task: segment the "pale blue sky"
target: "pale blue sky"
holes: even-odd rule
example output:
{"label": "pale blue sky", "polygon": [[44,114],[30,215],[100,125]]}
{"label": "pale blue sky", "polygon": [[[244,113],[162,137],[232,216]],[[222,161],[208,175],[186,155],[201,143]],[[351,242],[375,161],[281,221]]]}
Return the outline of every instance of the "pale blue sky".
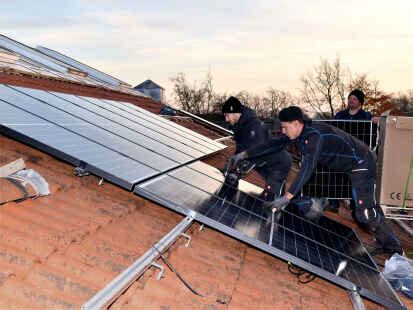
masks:
{"label": "pale blue sky", "polygon": [[405,0],[382,1],[374,0],[354,0],[226,1],[186,1],[182,0],[158,1],[10,1],[2,4],[0,14],[0,32],[30,46],[42,45],[54,49],[135,85],[150,77],[170,91],[171,85],[169,78],[183,71],[190,80],[202,80],[208,71],[212,72],[216,90],[231,92],[246,90],[262,94],[268,87],[272,87],[297,93],[301,75],[319,63],[321,58],[333,59],[338,56],[353,72],[366,73],[372,78],[379,80],[382,88],[393,92],[413,89],[413,1]]}

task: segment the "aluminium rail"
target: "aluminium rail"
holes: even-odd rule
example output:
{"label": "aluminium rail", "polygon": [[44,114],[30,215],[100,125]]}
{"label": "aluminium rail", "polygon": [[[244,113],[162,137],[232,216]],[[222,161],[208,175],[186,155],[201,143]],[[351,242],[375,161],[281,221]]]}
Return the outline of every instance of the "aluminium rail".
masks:
{"label": "aluminium rail", "polygon": [[130,266],[121,273],[115,278],[105,287],[95,294],[92,298],[82,305],[81,310],[95,310],[106,309],[135,281],[151,266],[152,262],[159,258],[160,254],[168,248],[190,227],[193,222],[194,218],[190,215],[185,218],[149,250],[144,254]]}

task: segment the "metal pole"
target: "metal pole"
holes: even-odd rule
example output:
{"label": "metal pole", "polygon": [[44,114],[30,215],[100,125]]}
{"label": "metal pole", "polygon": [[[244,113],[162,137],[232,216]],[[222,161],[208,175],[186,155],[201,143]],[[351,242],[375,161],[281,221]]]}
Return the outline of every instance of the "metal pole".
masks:
{"label": "metal pole", "polygon": [[160,251],[159,252],[153,248],[149,250],[130,266],[126,269],[95,295],[80,308],[83,310],[96,310],[105,309],[113,303],[119,295],[120,295],[135,281],[150,267],[152,262],[156,260],[162,252],[178,239],[183,232],[193,223],[193,217],[188,216],[184,219],[172,230],[153,246]]}
{"label": "metal pole", "polygon": [[349,296],[354,310],[366,310],[365,306],[361,297],[359,294],[356,289],[349,291]]}

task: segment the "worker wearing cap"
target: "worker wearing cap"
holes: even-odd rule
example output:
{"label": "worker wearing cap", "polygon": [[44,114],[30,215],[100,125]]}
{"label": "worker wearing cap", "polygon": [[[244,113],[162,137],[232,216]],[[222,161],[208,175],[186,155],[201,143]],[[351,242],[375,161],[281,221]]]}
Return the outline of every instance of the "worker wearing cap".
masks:
{"label": "worker wearing cap", "polygon": [[[230,161],[238,161],[237,156],[250,147],[266,142],[270,136],[269,132],[257,117],[254,111],[244,105],[236,98],[232,96],[227,99],[222,108],[222,112],[226,120],[234,134],[234,138],[236,145],[235,155],[230,158]],[[256,164],[255,169],[265,180],[266,186],[262,198],[267,199],[273,199],[274,195],[279,196],[283,184],[291,166],[291,156],[283,149],[270,156],[255,158],[252,162]]]}
{"label": "worker wearing cap", "polygon": [[[358,224],[372,232],[377,242],[370,250],[372,255],[384,253],[390,254],[397,253],[402,254],[402,249],[398,240],[390,227],[386,222],[380,206],[376,205],[375,198],[376,164],[375,154],[361,141],[347,133],[333,126],[322,123],[313,123],[305,118],[300,108],[295,106],[291,106],[282,110],[279,114],[282,130],[284,137],[278,138],[244,151],[240,157],[244,159],[275,152],[284,145],[291,143],[297,146],[301,154],[302,160],[299,172],[294,182],[283,196],[275,199],[271,204],[272,210],[279,210],[288,204],[301,190],[304,184],[309,180],[317,165],[324,166],[332,170],[346,173],[351,181],[354,200],[356,204],[355,215]],[[296,204],[303,215],[310,211],[311,203]]]}
{"label": "worker wearing cap", "polygon": [[348,98],[348,108],[342,111],[337,112],[334,119],[345,120],[372,120],[372,114],[369,112],[361,108],[364,103],[365,96],[362,91],[358,89],[354,89],[349,93]]}

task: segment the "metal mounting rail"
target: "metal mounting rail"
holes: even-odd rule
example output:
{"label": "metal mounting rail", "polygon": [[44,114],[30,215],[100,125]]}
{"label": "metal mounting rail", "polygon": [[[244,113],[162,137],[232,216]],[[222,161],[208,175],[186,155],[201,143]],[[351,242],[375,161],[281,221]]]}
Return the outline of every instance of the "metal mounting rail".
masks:
{"label": "metal mounting rail", "polygon": [[[188,216],[184,219],[159,241],[149,250],[130,266],[126,269],[114,279],[105,287],[96,294],[81,307],[82,310],[96,310],[105,309],[111,305],[117,298],[120,295],[135,281],[144,273],[159,256],[159,252],[161,253],[174,243],[181,235],[192,223],[194,219],[190,216]],[[159,249],[158,253],[154,248]]]}
{"label": "metal mounting rail", "polygon": [[212,128],[221,132],[229,135],[233,135],[233,131],[227,129],[214,123],[207,120],[189,112],[184,110],[177,110],[180,112],[185,115],[187,115],[192,118],[208,127]]}

